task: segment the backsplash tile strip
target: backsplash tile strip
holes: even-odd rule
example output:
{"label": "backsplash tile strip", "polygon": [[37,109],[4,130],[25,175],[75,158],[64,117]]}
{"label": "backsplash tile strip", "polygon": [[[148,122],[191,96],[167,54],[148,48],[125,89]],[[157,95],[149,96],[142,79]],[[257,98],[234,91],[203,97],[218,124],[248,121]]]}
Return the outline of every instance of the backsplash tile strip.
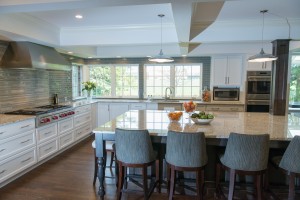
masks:
{"label": "backsplash tile strip", "polygon": [[59,102],[70,101],[72,98],[72,75],[71,71],[44,70],[12,69],[8,69],[0,68],[0,113],[21,109],[29,107],[34,107],[42,105],[52,104],[54,94],[57,93],[59,97]]}

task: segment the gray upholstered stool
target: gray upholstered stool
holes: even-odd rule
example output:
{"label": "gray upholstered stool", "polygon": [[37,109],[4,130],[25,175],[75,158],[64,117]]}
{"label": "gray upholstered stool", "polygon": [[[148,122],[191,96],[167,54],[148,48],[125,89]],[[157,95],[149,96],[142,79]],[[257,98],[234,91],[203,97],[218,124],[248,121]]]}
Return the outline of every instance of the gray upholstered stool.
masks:
{"label": "gray upholstered stool", "polygon": [[168,167],[168,187],[169,199],[172,200],[174,192],[175,184],[175,179],[176,171],[192,171],[196,172],[197,199],[203,199],[204,174],[204,167],[207,163],[207,156],[206,147],[205,136],[203,132],[194,133],[190,133],[169,131],[167,137],[166,156],[166,160]]}
{"label": "gray upholstered stool", "polygon": [[217,164],[216,177],[216,184],[217,194],[220,190],[219,182],[220,174],[221,167],[226,170],[230,171],[229,190],[228,198],[229,200],[233,199],[234,193],[235,178],[236,174],[247,175],[253,175],[256,179],[257,199],[262,199],[262,175],[266,173],[268,163],[269,147],[269,134],[251,135],[234,133],[230,133],[230,134],[224,155],[220,156],[220,163]]}
{"label": "gray upholstered stool", "polygon": [[[115,152],[113,147],[114,143],[115,142],[107,141],[106,142],[106,152],[110,152],[111,153],[110,168],[111,170],[112,168],[113,162],[115,158]],[[92,143],[92,146],[94,150],[94,160],[95,158],[94,166],[94,172],[93,185],[95,185],[97,179],[98,167],[98,157],[97,159],[95,150],[96,148],[95,139]]]}
{"label": "gray upholstered stool", "polygon": [[[159,174],[159,160],[156,160],[157,153],[153,150],[152,144],[148,130],[133,130],[115,129],[115,139],[116,155],[117,161],[119,168],[118,189],[117,194],[117,199],[120,200],[122,195],[122,191],[124,183],[125,171],[126,167],[138,168],[142,168],[143,181],[144,199],[148,199],[152,193],[156,185],[158,184],[158,190],[160,193]],[[153,185],[148,190],[147,173],[147,167],[152,165],[155,163],[156,165],[156,179]]]}
{"label": "gray upholstered stool", "polygon": [[296,177],[300,177],[300,136],[294,136],[294,137],[288,146],[285,152],[282,157],[275,157],[271,159],[273,164],[277,167],[279,166],[282,170],[283,169],[286,174],[289,175],[289,194],[288,199],[290,200],[295,199],[295,181]]}

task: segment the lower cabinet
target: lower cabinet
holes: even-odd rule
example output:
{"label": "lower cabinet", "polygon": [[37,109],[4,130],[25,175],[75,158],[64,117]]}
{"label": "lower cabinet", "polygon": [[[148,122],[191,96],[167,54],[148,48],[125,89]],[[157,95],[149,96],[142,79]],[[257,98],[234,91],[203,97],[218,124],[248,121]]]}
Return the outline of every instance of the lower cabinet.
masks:
{"label": "lower cabinet", "polygon": [[209,111],[213,111],[230,112],[243,112],[244,110],[244,105],[206,105],[206,109],[204,110]]}
{"label": "lower cabinet", "polygon": [[31,148],[26,150],[20,153],[3,160],[0,163],[0,182],[1,182],[21,172],[29,167],[33,165],[37,162],[36,152],[36,148],[34,147]]}
{"label": "lower cabinet", "polygon": [[54,153],[58,151],[58,142],[56,137],[55,139],[53,139],[44,143],[38,145],[37,148],[38,157],[38,161],[43,160],[45,158],[46,158]]}
{"label": "lower cabinet", "polygon": [[73,138],[73,132],[75,131],[69,131],[71,132],[64,133],[64,134],[59,136],[59,149],[63,149],[63,148],[68,146],[73,143],[74,139]]}
{"label": "lower cabinet", "polygon": [[91,123],[89,122],[85,124],[76,129],[75,128],[74,135],[74,139],[75,141],[78,140],[83,137],[91,133],[92,132]]}

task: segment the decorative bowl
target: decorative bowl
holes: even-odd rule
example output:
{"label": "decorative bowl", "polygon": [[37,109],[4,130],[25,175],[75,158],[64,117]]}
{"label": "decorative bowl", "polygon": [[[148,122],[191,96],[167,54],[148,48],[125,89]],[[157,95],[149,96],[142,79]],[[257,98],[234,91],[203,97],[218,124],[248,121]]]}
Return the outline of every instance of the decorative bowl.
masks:
{"label": "decorative bowl", "polygon": [[179,112],[170,112],[168,113],[168,117],[171,123],[172,122],[176,122],[180,121],[182,116],[182,112],[181,111]]}
{"label": "decorative bowl", "polygon": [[212,121],[213,121],[214,118],[210,119],[203,119],[195,118],[191,118],[191,119],[195,124],[199,124],[203,125],[208,124]]}

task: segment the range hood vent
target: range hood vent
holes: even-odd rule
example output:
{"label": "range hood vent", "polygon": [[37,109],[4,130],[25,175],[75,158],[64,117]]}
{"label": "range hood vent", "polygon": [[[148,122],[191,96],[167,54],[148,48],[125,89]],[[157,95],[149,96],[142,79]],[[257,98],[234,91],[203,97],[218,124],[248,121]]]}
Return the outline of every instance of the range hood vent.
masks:
{"label": "range hood vent", "polygon": [[0,63],[0,67],[4,68],[19,69],[41,69],[62,70],[71,70],[71,64],[61,55],[53,48],[28,42],[10,42],[2,58]]}

